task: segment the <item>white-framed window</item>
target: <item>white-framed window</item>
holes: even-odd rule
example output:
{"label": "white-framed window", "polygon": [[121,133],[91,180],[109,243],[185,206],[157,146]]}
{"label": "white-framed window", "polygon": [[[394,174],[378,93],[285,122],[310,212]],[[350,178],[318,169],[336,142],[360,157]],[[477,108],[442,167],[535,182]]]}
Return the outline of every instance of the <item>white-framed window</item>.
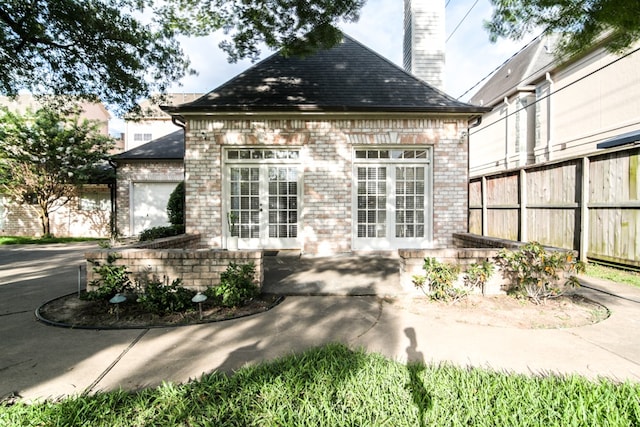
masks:
{"label": "white-framed window", "polygon": [[100,189],[82,190],[79,195],[78,200],[78,209],[82,211],[109,211],[111,207],[110,194],[108,188],[106,189]]}
{"label": "white-framed window", "polygon": [[152,140],[152,134],[150,133],[134,133],[134,142],[141,143],[148,142]]}
{"label": "white-framed window", "polygon": [[432,151],[430,147],[356,148],[354,152],[354,182],[353,209],[354,227],[353,231],[354,249],[388,249],[429,247],[432,239]]}

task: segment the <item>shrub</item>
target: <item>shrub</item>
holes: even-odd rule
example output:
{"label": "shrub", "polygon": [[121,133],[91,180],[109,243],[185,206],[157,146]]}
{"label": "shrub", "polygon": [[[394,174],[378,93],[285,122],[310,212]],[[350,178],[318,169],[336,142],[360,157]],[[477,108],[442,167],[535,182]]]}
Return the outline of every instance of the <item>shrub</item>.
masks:
{"label": "shrub", "polygon": [[[466,290],[455,287],[454,283],[458,276],[460,270],[458,266],[440,262],[435,258],[425,258],[423,266],[425,272],[424,276],[417,275],[413,277],[414,285],[419,288],[428,296],[433,300],[451,301],[459,299],[463,297],[468,293]],[[428,291],[423,287],[428,283]]]}
{"label": "shrub", "polygon": [[176,187],[173,191],[170,196],[166,207],[169,221],[172,225],[181,225],[185,224],[184,216],[185,206],[185,182],[181,181]]}
{"label": "shrub", "polygon": [[465,272],[464,281],[465,285],[469,288],[480,287],[483,297],[485,294],[485,287],[486,283],[493,273],[494,267],[493,263],[485,259],[482,263],[473,263],[468,266]]}
{"label": "shrub", "polygon": [[255,270],[255,266],[253,263],[241,264],[230,263],[226,270],[221,275],[220,285],[210,287],[205,291],[205,295],[210,298],[214,298],[219,305],[226,307],[234,307],[242,305],[247,301],[258,295],[259,290],[254,282]]}
{"label": "shrub", "polygon": [[91,300],[108,300],[118,293],[124,294],[133,290],[131,281],[129,277],[129,273],[126,266],[118,265],[113,265],[118,258],[118,254],[110,253],[107,257],[107,263],[102,265],[94,261],[94,266],[93,271],[101,277],[90,282],[89,285],[98,287],[95,290],[86,292],[82,295],[82,299]]}
{"label": "shrub", "polygon": [[[515,294],[523,294],[532,299],[535,303],[540,303],[544,299],[562,295],[568,287],[579,286],[579,282],[573,273],[584,272],[585,266],[583,262],[574,259],[572,252],[555,251],[551,252],[546,251],[542,245],[536,242],[531,242],[514,251],[502,249],[496,258],[497,265],[501,267],[503,275],[509,281],[507,292]],[[562,279],[560,273],[564,274]]]}
{"label": "shrub", "polygon": [[162,315],[172,313],[186,311],[194,307],[191,301],[196,292],[181,286],[182,281],[179,279],[174,280],[170,285],[166,284],[159,280],[155,279],[145,284],[143,291],[138,294],[137,301],[144,309],[151,313]]}
{"label": "shrub", "polygon": [[139,240],[142,241],[146,241],[153,240],[166,237],[170,237],[182,234],[184,234],[185,230],[185,225],[172,225],[170,226],[165,226],[155,227],[144,230],[140,233]]}

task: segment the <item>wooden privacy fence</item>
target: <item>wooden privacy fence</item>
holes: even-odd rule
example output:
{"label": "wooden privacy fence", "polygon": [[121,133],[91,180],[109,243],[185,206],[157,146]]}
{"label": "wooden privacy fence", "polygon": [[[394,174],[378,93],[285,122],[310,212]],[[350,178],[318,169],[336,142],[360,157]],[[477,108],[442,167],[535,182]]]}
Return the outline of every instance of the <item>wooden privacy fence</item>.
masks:
{"label": "wooden privacy fence", "polygon": [[577,250],[583,260],[592,259],[640,267],[640,175],[638,171],[640,147],[634,146],[628,148],[607,150],[582,157],[578,157],[471,178],[469,186],[469,233],[520,241],[537,241],[545,245]]}

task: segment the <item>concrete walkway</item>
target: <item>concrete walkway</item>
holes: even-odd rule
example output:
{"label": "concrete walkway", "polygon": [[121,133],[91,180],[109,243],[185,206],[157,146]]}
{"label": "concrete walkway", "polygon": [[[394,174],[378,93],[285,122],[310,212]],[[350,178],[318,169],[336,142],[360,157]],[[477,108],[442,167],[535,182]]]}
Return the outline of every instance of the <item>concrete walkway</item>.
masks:
{"label": "concrete walkway", "polygon": [[[587,280],[581,293],[608,306],[612,313],[610,318],[596,325],[558,330],[527,330],[469,325],[416,314],[389,304],[376,295],[392,295],[403,298],[394,272],[385,259],[371,260],[363,266],[354,264],[358,257],[269,259],[266,287],[279,290],[288,283],[290,294],[283,303],[270,311],[246,318],[216,323],[174,328],[105,331],[63,329],[49,326],[35,320],[34,311],[43,302],[77,289],[77,271],[88,245],[56,245],[49,247],[0,247],[0,399],[14,395],[29,400],[123,388],[132,389],[157,385],[164,381],[184,382],[215,370],[230,372],[248,363],[256,363],[330,342],[342,342],[354,347],[362,347],[401,361],[407,361],[410,354],[422,354],[426,362],[449,362],[464,366],[478,366],[523,373],[578,373],[594,378],[601,376],[622,380],[640,381],[640,289],[604,281]],[[327,295],[343,289],[362,296]],[[306,273],[293,268],[307,265]]]}

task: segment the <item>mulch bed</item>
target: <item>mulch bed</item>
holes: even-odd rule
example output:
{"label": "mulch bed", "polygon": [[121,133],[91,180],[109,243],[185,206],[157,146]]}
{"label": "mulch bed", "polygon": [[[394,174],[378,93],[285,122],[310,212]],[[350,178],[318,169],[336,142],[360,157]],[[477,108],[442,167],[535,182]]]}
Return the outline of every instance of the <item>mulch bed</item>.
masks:
{"label": "mulch bed", "polygon": [[40,307],[36,312],[37,317],[42,321],[57,326],[94,329],[103,328],[110,329],[179,326],[227,320],[256,314],[267,311],[282,301],[283,297],[275,295],[261,295],[249,301],[245,305],[238,307],[221,307],[206,301],[202,304],[202,320],[196,303],[190,311],[161,315],[153,314],[143,310],[141,306],[134,301],[127,301],[115,306],[104,301],[88,301],[80,299],[75,293],[52,300]]}

